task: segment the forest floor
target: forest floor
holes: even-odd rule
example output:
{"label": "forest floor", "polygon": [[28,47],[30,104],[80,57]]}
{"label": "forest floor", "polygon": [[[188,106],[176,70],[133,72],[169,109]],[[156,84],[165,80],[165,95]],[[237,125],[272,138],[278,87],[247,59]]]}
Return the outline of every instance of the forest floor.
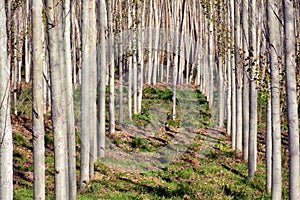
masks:
{"label": "forest floor", "polygon": [[[176,121],[170,120],[167,115],[163,117],[165,124],[160,122],[162,110],[148,109],[154,101],[155,105],[164,105],[156,99],[164,101],[170,101],[171,93],[163,85],[157,88],[147,87],[144,91],[143,110],[142,114],[133,116],[135,123],[125,127],[118,123],[116,135],[108,138],[107,154],[111,156],[95,163],[95,175],[94,180],[90,182],[84,190],[79,191],[78,199],[187,199],[270,199],[270,195],[265,192],[265,148],[264,143],[265,133],[263,129],[259,129],[258,140],[258,165],[254,180],[249,179],[247,173],[247,163],[243,161],[241,153],[232,150],[230,146],[230,137],[225,134],[225,130],[212,129],[207,119],[211,116],[208,112],[204,112],[207,108],[202,94],[196,93],[191,94],[198,99],[201,122],[190,128],[194,121],[181,118]],[[24,109],[21,116],[12,115],[14,146],[14,199],[32,199],[33,193],[33,169],[32,146],[32,123],[30,115],[25,114],[31,112]],[[54,162],[52,129],[50,115],[45,115],[45,127],[46,133],[45,140],[46,186],[47,199],[53,199],[54,187]],[[288,165],[287,134],[283,132],[283,199],[288,199],[287,186],[288,182],[287,169]],[[185,113],[186,106],[191,106],[190,93],[183,92],[184,95],[181,99],[181,107],[179,116],[185,115],[189,116],[195,113]],[[185,139],[190,141],[181,150],[178,146],[179,142],[172,146],[168,145],[175,140],[181,141]],[[79,133],[77,133],[77,158],[80,156],[80,142]],[[129,155],[128,160],[135,158],[134,162],[119,160]],[[140,129],[144,134],[150,128],[153,133],[146,136],[142,135]],[[155,153],[163,148],[168,149],[160,152],[158,157]],[[78,178],[80,164],[78,158],[77,160]],[[193,135],[190,139],[185,132],[189,132]],[[112,158],[117,158],[118,162],[113,162]],[[21,106],[28,108],[25,103]],[[181,87],[184,92],[186,87]],[[168,105],[163,109],[169,109]],[[23,94],[23,99],[27,96]],[[165,106],[155,106],[161,108]]]}

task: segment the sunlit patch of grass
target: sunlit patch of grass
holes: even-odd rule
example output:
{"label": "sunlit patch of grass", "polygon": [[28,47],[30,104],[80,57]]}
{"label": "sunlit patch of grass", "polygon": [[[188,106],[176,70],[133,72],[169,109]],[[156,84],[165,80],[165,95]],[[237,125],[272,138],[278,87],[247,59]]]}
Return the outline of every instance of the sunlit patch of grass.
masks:
{"label": "sunlit patch of grass", "polygon": [[[235,156],[232,156],[234,152],[228,145],[226,139],[222,138],[213,150],[211,154],[206,157],[198,158],[192,152],[192,148],[180,158],[161,170],[144,172],[142,173],[133,172],[129,173],[115,172],[112,173],[110,169],[102,165],[104,171],[101,180],[92,182],[93,188],[80,194],[79,199],[116,199],[120,198],[125,199],[137,199],[141,197],[144,199],[232,199],[269,199],[270,195],[266,193],[264,188],[265,178],[265,168],[262,163],[258,163],[257,172],[253,181],[247,177],[247,163],[243,162]],[[282,194],[287,198],[286,188]]]}
{"label": "sunlit patch of grass", "polygon": [[210,126],[210,112],[208,108],[208,103],[205,96],[199,90],[178,90],[178,95],[176,119],[173,121],[172,110],[172,98],[173,92],[169,89],[160,89],[151,87],[147,87],[143,89],[142,111],[139,113],[132,115],[132,121],[126,122],[131,125],[136,125],[145,128],[154,124],[159,128],[152,133],[153,137],[138,137],[134,134],[125,137],[122,135],[116,135],[112,138],[112,142],[119,147],[125,150],[131,151],[152,152],[166,145],[175,137],[176,137],[177,129],[181,127],[191,127],[198,128]]}
{"label": "sunlit patch of grass", "polygon": [[32,200],[33,198],[33,191],[31,189],[21,188],[16,188],[18,189],[14,189],[14,199],[17,200]]}

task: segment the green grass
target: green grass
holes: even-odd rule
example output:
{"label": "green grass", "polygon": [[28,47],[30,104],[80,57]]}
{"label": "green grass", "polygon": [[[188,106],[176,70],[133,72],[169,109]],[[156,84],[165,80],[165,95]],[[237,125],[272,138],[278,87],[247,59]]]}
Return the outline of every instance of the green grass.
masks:
{"label": "green grass", "polygon": [[[198,155],[204,153],[199,150],[206,140],[205,134],[201,132],[196,135],[193,142],[185,154],[164,168],[156,171],[148,171],[141,173],[136,171],[130,172],[125,172],[114,170],[99,161],[95,163],[95,180],[91,181],[83,191],[79,191],[78,196],[78,200],[111,199],[228,199],[270,199],[270,195],[265,193],[265,168],[263,163],[262,154],[260,157],[256,174],[254,180],[247,178],[247,163],[243,162],[239,154],[230,148],[229,138],[223,137],[219,138],[219,142],[215,144],[209,152],[206,152],[205,157]],[[141,114],[133,115],[134,123],[145,126],[154,120],[162,120],[173,127],[183,127],[196,126],[200,128],[206,128],[211,126],[211,112],[208,108],[206,98],[202,93],[197,90],[178,90],[177,105],[177,118],[174,122],[171,118],[172,91],[168,89],[145,88],[143,92],[143,105]],[[16,171],[23,172],[33,172],[33,166],[25,164],[33,161],[29,154],[32,149],[32,140],[18,133],[14,133],[14,145],[22,148],[14,152],[14,167]],[[130,140],[124,141],[121,137],[112,139],[115,144],[120,145],[125,145],[133,151],[152,152],[165,145],[154,142],[153,139],[160,139],[169,142],[173,135],[159,135],[157,132],[152,139],[136,137],[132,137]],[[46,132],[45,141],[48,151],[45,158],[46,170],[47,199],[53,199],[54,170],[53,145],[53,137],[50,133],[52,128],[48,127]],[[14,195],[14,199],[33,199],[33,186],[32,182],[20,177],[15,184]],[[24,116],[31,116],[31,100],[27,97],[31,91],[26,89],[19,97],[24,99],[24,106],[19,106],[19,111]],[[287,165],[285,164],[283,168],[283,199],[288,199],[288,194],[287,186],[288,176]],[[165,112],[162,116],[154,116],[149,108],[161,106]],[[80,96],[80,91],[76,90],[74,95],[77,100]],[[76,133],[76,144],[80,143],[78,131]],[[80,110],[76,109],[76,116],[80,116]],[[133,160],[132,163],[124,163],[125,166],[135,164]],[[78,171],[80,163],[77,158],[77,165]],[[198,116],[190,119],[189,115]],[[287,159],[283,159],[283,163],[287,163]],[[263,149],[262,144],[258,148]],[[78,103],[77,108],[81,108]]]}
{"label": "green grass", "polygon": [[[244,199],[270,199],[270,195],[265,192],[264,186],[265,172],[264,165],[259,162],[257,172],[253,181],[247,177],[247,163],[241,162],[239,157],[235,153],[229,146],[226,138],[222,138],[216,146],[207,157],[199,158],[193,154],[186,153],[182,157],[163,169],[156,171],[150,171],[141,173],[135,172],[127,172],[113,171],[107,167],[99,163],[97,165],[96,177],[100,177],[98,180],[92,181],[88,188],[80,193],[78,199],[82,200],[85,199]],[[287,198],[286,188],[284,188],[283,197]]]}
{"label": "green grass", "polygon": [[19,189],[15,189],[14,192],[14,199],[17,200],[32,200],[33,198],[33,193],[32,189],[21,188]]}
{"label": "green grass", "polygon": [[[172,140],[176,134],[176,130],[181,127],[188,127],[199,128],[208,127],[210,124],[210,112],[206,98],[199,90],[178,90],[176,95],[177,99],[176,107],[177,111],[175,120],[172,119],[172,98],[173,92],[169,89],[160,89],[149,87],[143,89],[142,109],[140,113],[132,115],[132,121],[125,121],[129,124],[145,128],[150,127],[154,124],[158,128],[151,129],[152,134],[146,133],[154,136],[143,138],[145,137],[139,137],[129,133],[126,137],[123,135],[116,135],[112,138],[112,142],[122,149],[130,151],[152,152],[168,144],[168,142]],[[168,132],[164,130],[165,124],[172,130]]]}

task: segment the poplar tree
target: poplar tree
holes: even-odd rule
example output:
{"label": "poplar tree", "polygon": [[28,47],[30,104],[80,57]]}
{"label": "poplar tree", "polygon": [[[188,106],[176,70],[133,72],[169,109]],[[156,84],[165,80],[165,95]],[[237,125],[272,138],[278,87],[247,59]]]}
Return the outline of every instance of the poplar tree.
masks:
{"label": "poplar tree", "polygon": [[54,142],[54,157],[55,179],[55,199],[63,199],[68,198],[68,183],[67,168],[68,164],[67,153],[67,137],[66,114],[66,108],[65,95],[63,89],[62,82],[64,73],[63,69],[64,57],[63,43],[64,45],[63,36],[63,6],[61,1],[53,0],[49,0],[46,5],[47,11],[47,26],[49,42],[48,48],[49,48],[50,79],[51,87],[51,113],[53,130]]}
{"label": "poplar tree", "polygon": [[278,52],[280,52],[280,31],[278,18],[279,12],[280,0],[267,0],[268,26],[268,50],[270,54],[270,60],[271,82],[271,103],[272,129],[272,189],[272,200],[280,200],[282,196],[282,181],[281,158],[281,122],[280,115],[281,111],[280,106],[280,65],[279,56]]}
{"label": "poplar tree", "polygon": [[11,200],[13,199],[13,150],[12,129],[10,113],[10,66],[8,60],[8,53],[7,49],[8,43],[6,20],[5,2],[4,0],[0,0],[0,54],[1,52],[0,61],[0,116],[0,139],[1,137],[0,146],[0,199]]}
{"label": "poplar tree", "polygon": [[296,61],[295,56],[296,52],[295,43],[296,45],[295,28],[295,23],[293,1],[283,0],[284,12],[284,45],[285,61],[286,83],[286,92],[287,112],[288,124],[289,146],[289,199],[294,200],[300,199],[300,189],[299,185],[300,181],[299,158],[299,121],[298,110],[297,93],[296,70]]}
{"label": "poplar tree", "polygon": [[45,149],[44,138],[45,134],[44,127],[44,88],[43,84],[44,84],[43,76],[44,70],[43,68],[45,59],[44,55],[44,48],[45,40],[42,36],[43,36],[43,14],[42,12],[44,8],[42,0],[32,0],[32,24],[33,28],[32,37],[32,45],[33,49],[32,54],[33,61],[32,62],[33,69],[32,90],[32,101],[33,99],[32,108],[32,112],[33,142],[33,150],[34,172],[34,199],[45,199]]}

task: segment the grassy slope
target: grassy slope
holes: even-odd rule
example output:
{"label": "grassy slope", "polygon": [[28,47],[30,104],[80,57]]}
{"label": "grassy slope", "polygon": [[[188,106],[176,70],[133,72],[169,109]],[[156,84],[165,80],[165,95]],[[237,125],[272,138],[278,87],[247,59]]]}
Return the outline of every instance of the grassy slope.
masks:
{"label": "grassy slope", "polygon": [[[224,135],[220,139],[216,144],[210,153],[203,157],[199,150],[203,144],[209,131],[206,129],[199,129],[193,143],[188,151],[175,161],[165,168],[155,171],[150,171],[145,173],[118,171],[106,166],[100,162],[96,162],[96,179],[90,183],[84,191],[80,191],[78,199],[270,199],[269,195],[265,193],[264,186],[265,169],[263,163],[263,130],[260,135],[258,170],[254,180],[247,179],[247,164],[242,161],[238,153],[234,152],[230,149],[230,139]],[[31,120],[27,118],[30,114],[30,98],[24,100],[20,108],[23,118],[13,116],[14,132],[14,167],[15,171],[14,176],[15,189],[14,194],[14,199],[32,199],[32,184],[33,180],[32,173],[33,169],[31,151],[32,151],[31,130]],[[48,115],[46,122],[46,157],[47,199],[53,199],[53,140],[51,134],[51,121]],[[144,91],[144,114],[134,116],[135,122],[141,124],[147,124],[151,117],[147,111],[147,107],[153,102],[158,103],[157,99],[165,101],[170,101],[170,92],[161,87],[160,89],[149,89]],[[159,143],[155,143],[151,138],[142,139],[134,137],[124,143],[121,138],[116,137],[114,143],[123,144],[124,149],[143,151],[152,151],[160,147]],[[199,104],[199,109],[201,122],[199,128],[209,125],[209,112],[207,112],[205,97],[196,91]],[[287,199],[287,190],[286,186],[287,180],[287,158],[284,161],[284,198]],[[155,135],[159,140],[163,139],[168,142],[170,138],[164,136],[164,134],[157,134]],[[168,121],[169,124],[177,126],[180,120],[180,115],[185,113],[179,113],[177,121]],[[31,95],[25,94],[21,94],[26,98]],[[189,97],[189,91],[186,96]]]}
{"label": "grassy slope", "polygon": [[212,151],[205,158],[199,158],[199,151],[197,151],[206,134],[205,130],[201,130],[195,139],[195,141],[187,153],[164,169],[156,171],[151,171],[144,173],[132,173],[116,171],[99,163],[96,164],[96,180],[92,182],[86,190],[80,193],[79,199],[172,199],[264,199],[269,199],[269,195],[264,192],[264,166],[259,162],[255,179],[251,180],[247,178],[247,164],[241,161],[240,157],[235,155],[235,152],[230,149],[228,138],[223,135]]}

